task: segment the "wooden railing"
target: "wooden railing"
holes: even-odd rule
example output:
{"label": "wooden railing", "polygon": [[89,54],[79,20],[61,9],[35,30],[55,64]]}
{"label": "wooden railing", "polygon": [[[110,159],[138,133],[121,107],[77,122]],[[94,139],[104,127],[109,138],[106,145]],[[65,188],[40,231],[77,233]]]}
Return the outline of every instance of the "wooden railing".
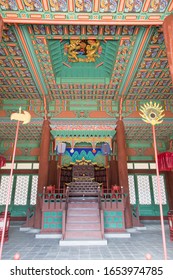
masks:
{"label": "wooden railing", "polygon": [[59,210],[63,210],[65,206],[66,197],[61,193],[57,193],[49,194],[43,193],[40,197],[41,202],[40,205],[41,209],[45,211],[46,210],[52,211]]}
{"label": "wooden railing", "polygon": [[66,183],[66,186],[69,187],[69,196],[97,196],[98,194],[98,187],[103,184],[99,184],[98,182],[86,181],[78,181],[74,182]]}
{"label": "wooden railing", "polygon": [[68,208],[69,196],[69,189],[67,186],[66,193],[65,208],[64,207],[62,218],[62,240],[64,240],[65,236],[66,229],[67,215]]}
{"label": "wooden railing", "polygon": [[132,217],[133,227],[140,227],[144,225],[140,222],[139,215],[139,210],[137,206],[135,207],[134,205],[132,208]]}
{"label": "wooden railing", "polygon": [[100,187],[98,187],[98,203],[99,209],[100,223],[101,237],[103,240],[104,238],[104,213],[102,209],[101,202],[101,194]]}
{"label": "wooden railing", "polygon": [[21,226],[23,227],[33,227],[34,225],[34,221],[35,209],[33,207],[29,207],[27,210],[26,215],[26,221],[24,225]]}
{"label": "wooden railing", "polygon": [[107,210],[105,209],[109,209],[124,210],[125,209],[126,201],[126,199],[127,195],[123,193],[104,193],[101,198],[101,208]]}
{"label": "wooden railing", "polygon": [[103,240],[104,238],[104,214],[103,210],[100,210],[100,218],[101,232],[101,236]]}
{"label": "wooden railing", "polygon": [[98,201],[99,209],[101,209],[101,193],[100,186],[99,186],[97,191],[98,195]]}

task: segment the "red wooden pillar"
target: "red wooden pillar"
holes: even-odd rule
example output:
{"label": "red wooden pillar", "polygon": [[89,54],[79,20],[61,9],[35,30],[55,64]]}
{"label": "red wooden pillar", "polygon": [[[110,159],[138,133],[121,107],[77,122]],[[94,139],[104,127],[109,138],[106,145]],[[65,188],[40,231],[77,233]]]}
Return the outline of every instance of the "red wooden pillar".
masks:
{"label": "red wooden pillar", "polygon": [[125,222],[126,228],[128,228],[133,227],[132,220],[132,213],[130,205],[129,188],[128,181],[128,177],[127,158],[126,150],[125,133],[124,124],[122,120],[119,119],[117,122],[116,132],[117,132],[116,136],[117,140],[118,160],[118,168],[119,182],[120,186],[123,186],[123,189],[124,193],[128,194],[126,205],[125,214]]}
{"label": "red wooden pillar", "polygon": [[[49,161],[49,157],[50,139],[50,131],[49,120],[44,120],[42,130],[41,142],[40,147],[40,158],[39,162],[38,181],[38,189],[37,193],[43,193],[43,190],[44,186],[47,186],[48,180]],[[37,198],[36,211],[35,216],[34,227],[37,228],[41,228],[41,212],[38,196]]]}
{"label": "red wooden pillar", "polygon": [[106,175],[106,191],[108,194],[109,190],[109,164],[108,155],[105,155],[105,161]]}
{"label": "red wooden pillar", "polygon": [[62,154],[59,154],[58,157],[57,172],[57,183],[58,193],[60,193],[61,189],[61,173],[62,159]]}
{"label": "red wooden pillar", "polygon": [[115,156],[111,156],[110,165],[110,176],[109,174],[110,182],[110,187],[113,185],[119,185],[118,170],[118,163]]}
{"label": "red wooden pillar", "polygon": [[164,20],[163,25],[163,31],[165,42],[167,54],[168,61],[171,77],[173,83],[173,53],[172,49],[173,43],[173,14],[169,14]]}
{"label": "red wooden pillar", "polygon": [[3,25],[3,19],[1,15],[0,16],[0,43],[2,39]]}
{"label": "red wooden pillar", "polygon": [[54,158],[49,161],[49,165],[48,180],[48,185],[53,185],[57,186],[57,160],[56,162],[55,157],[52,157]]}

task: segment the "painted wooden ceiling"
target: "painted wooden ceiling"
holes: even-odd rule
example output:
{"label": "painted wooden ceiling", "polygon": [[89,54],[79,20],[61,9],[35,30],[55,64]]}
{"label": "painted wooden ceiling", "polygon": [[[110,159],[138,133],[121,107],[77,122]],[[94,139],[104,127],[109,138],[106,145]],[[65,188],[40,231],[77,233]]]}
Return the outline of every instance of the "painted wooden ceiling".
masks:
{"label": "painted wooden ceiling", "polygon": [[[125,123],[127,141],[135,143],[136,147],[140,146],[139,141],[152,141],[151,127],[142,121],[138,111],[141,104],[151,100],[157,101],[164,106],[166,114],[163,124],[157,127],[158,140],[167,144],[173,137],[173,86],[170,75],[162,29],[163,19],[173,11],[173,1],[165,0],[109,0],[89,0],[85,1],[75,0],[0,0],[0,11],[4,24],[2,39],[0,43],[0,137],[1,141],[0,150],[1,154],[7,148],[13,140],[15,135],[15,122],[10,120],[10,114],[18,110],[19,106],[24,110],[30,111],[32,118],[31,123],[20,128],[19,137],[20,144],[33,141],[39,142],[43,120],[45,116],[50,118],[52,136],[73,137],[77,136],[94,137],[112,137],[115,132],[117,118],[121,114]],[[98,40],[103,50],[95,62],[81,63],[78,69],[76,63],[70,62],[64,48],[72,40]]]}

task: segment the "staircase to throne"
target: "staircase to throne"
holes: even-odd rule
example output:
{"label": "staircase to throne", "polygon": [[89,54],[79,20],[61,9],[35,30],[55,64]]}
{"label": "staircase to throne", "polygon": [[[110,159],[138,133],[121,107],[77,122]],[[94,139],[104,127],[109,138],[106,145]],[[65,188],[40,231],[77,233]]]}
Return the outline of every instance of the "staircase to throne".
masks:
{"label": "staircase to throne", "polygon": [[94,166],[83,160],[78,164],[73,166],[73,170],[72,174],[73,178],[72,182],[66,185],[66,192],[68,199],[67,208],[63,218],[65,224],[62,231],[62,238],[60,242],[60,246],[71,245],[106,245],[108,241],[104,239],[104,229],[103,212],[100,208],[99,198],[100,194],[100,184],[94,181]]}
{"label": "staircase to throne", "polygon": [[107,241],[104,234],[108,235],[121,234],[125,233],[125,228],[124,213],[126,202],[126,194],[124,194],[122,188],[121,193],[113,192],[115,193],[103,193],[99,190],[102,184],[94,181],[94,166],[91,166],[85,163],[81,165],[78,164],[73,166],[72,182],[68,183],[67,182],[63,193],[59,193],[46,191],[40,196],[40,208],[42,212],[42,224],[40,233],[42,236],[48,234],[52,236],[57,234],[61,235],[60,246],[83,245],[106,245]]}

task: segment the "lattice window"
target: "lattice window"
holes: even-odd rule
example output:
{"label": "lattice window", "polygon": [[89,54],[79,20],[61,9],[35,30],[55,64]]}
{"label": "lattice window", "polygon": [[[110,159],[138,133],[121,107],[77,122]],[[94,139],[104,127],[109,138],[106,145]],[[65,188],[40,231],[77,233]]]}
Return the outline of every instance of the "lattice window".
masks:
{"label": "lattice window", "polygon": [[31,194],[30,201],[30,205],[35,205],[36,203],[37,194],[38,180],[38,175],[33,175],[32,178]]}
{"label": "lattice window", "polygon": [[[157,181],[157,177],[158,176],[154,175],[152,177],[153,190],[154,194],[154,200],[155,204],[159,204],[158,191]],[[165,190],[164,177],[162,176],[160,176],[160,184],[161,194],[162,204],[167,204],[167,202]]]}
{"label": "lattice window", "polygon": [[[0,186],[0,205],[4,205],[6,204],[7,196],[8,188],[9,184],[9,180],[10,176],[3,176],[1,177]],[[10,194],[9,204],[11,203],[11,199],[12,189],[14,176],[12,176],[12,182]]]}
{"label": "lattice window", "polygon": [[128,175],[129,190],[130,198],[130,204],[135,204],[136,202],[135,186],[134,180],[134,176],[132,175]]}
{"label": "lattice window", "polygon": [[151,203],[151,194],[150,189],[149,176],[138,175],[137,178],[138,187],[139,199],[139,203],[141,204],[150,205]]}
{"label": "lattice window", "polygon": [[17,176],[16,188],[15,195],[14,204],[17,205],[26,205],[27,203],[28,186],[29,180],[29,176]]}

